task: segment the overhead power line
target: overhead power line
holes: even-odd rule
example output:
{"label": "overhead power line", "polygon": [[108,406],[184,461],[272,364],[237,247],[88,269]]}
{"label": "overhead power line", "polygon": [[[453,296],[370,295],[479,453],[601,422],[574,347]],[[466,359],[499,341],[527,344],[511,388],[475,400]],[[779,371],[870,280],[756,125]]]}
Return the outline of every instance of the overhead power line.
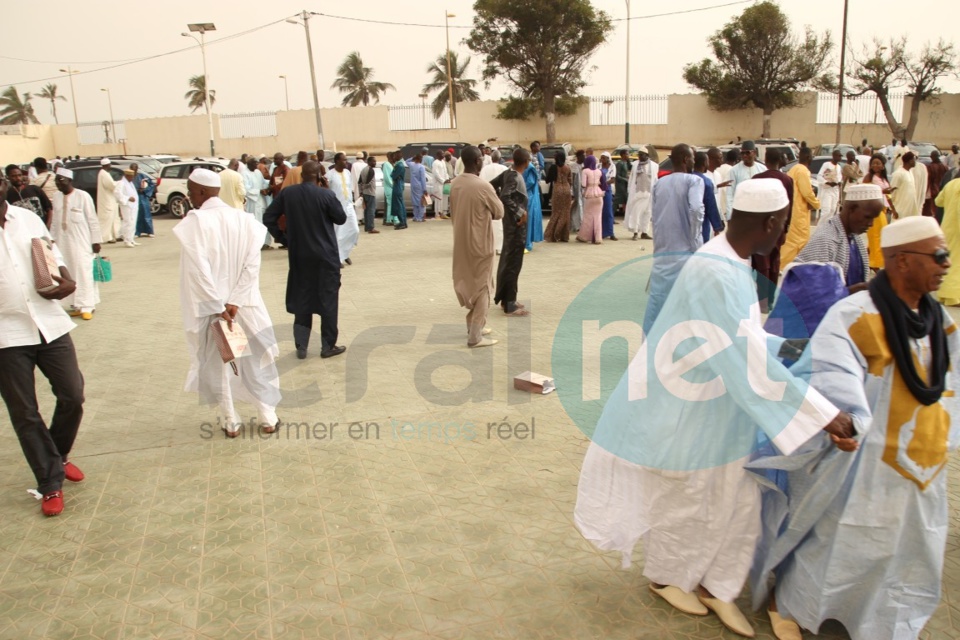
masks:
{"label": "overhead power line", "polygon": [[[0,55],[0,59],[32,63],[66,65],[107,64],[110,65],[94,69],[73,71],[73,75],[85,75],[110,70],[174,55],[199,48],[196,44],[187,47],[139,58],[120,60],[59,62],[36,60]],[[310,15],[336,20],[391,26],[446,29],[446,24],[433,24],[389,21],[336,15],[310,11]],[[701,12],[749,3],[755,0],[736,0],[736,1],[704,7],[631,17],[631,21],[652,19]],[[248,35],[286,21],[289,18],[300,17],[298,13],[231,35],[208,41],[205,45],[210,46]],[[0,84],[0,88],[50,81],[70,77],[64,73],[43,78]],[[448,25],[452,29],[471,29],[472,25]],[[611,22],[625,22],[627,18],[612,18]]]}

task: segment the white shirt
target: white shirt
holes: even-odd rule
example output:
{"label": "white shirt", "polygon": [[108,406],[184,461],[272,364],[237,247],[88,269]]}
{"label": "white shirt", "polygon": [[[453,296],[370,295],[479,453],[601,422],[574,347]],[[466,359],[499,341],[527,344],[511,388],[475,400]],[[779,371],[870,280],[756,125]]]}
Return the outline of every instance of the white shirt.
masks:
{"label": "white shirt", "polygon": [[[36,291],[34,281],[31,242],[32,238],[44,238],[50,241],[51,237],[44,223],[32,212],[22,208],[8,205],[5,225],[0,228],[1,247],[0,252],[0,348],[35,345],[41,343],[40,335],[48,343],[62,337],[76,326],[61,307],[59,301],[45,299]],[[54,243],[53,252],[59,266],[66,266],[60,251]]]}

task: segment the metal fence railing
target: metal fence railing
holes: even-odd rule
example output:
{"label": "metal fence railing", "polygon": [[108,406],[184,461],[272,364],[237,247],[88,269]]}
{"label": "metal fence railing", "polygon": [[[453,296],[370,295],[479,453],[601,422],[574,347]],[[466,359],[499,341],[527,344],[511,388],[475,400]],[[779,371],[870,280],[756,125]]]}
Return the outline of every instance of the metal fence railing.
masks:
{"label": "metal fence railing", "polygon": [[[629,106],[630,124],[647,125],[657,125],[668,124],[668,108],[669,100],[667,95],[630,95]],[[598,96],[590,98],[590,125],[621,125],[626,123],[627,103],[624,96]]]}
{"label": "metal fence railing", "polygon": [[275,112],[249,112],[251,113],[223,114],[218,116],[220,128],[220,138],[225,139],[249,138],[258,137],[277,137],[277,120]]}
{"label": "metal fence railing", "polygon": [[[842,124],[887,124],[880,101],[875,94],[870,93],[862,96],[844,98],[843,103]],[[835,124],[837,120],[838,95],[829,93],[818,93],[816,124]],[[896,93],[889,96],[890,107],[896,120],[902,122],[906,94]]]}
{"label": "metal fence railing", "polygon": [[116,120],[112,122],[108,120],[98,122],[93,122],[81,123],[77,125],[77,131],[78,139],[80,144],[92,144],[115,143],[126,138],[125,125],[123,120]]}
{"label": "metal fence railing", "polygon": [[392,131],[425,130],[447,129],[451,128],[449,110],[445,111],[440,118],[434,118],[430,104],[423,104],[419,105],[412,105],[392,106],[388,107],[388,128]]}

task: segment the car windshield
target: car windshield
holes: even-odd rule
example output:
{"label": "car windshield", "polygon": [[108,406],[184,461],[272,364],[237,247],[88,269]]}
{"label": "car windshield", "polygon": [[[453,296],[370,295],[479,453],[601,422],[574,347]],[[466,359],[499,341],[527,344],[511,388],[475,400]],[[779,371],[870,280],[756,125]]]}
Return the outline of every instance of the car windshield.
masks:
{"label": "car windshield", "polygon": [[926,157],[931,155],[934,150],[938,151],[938,147],[930,143],[920,142],[911,142],[907,145],[920,156]]}

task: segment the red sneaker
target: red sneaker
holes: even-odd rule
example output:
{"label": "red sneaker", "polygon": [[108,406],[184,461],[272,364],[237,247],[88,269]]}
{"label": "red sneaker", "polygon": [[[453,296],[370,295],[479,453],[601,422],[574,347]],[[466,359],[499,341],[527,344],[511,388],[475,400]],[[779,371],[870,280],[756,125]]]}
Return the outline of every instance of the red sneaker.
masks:
{"label": "red sneaker", "polygon": [[64,462],[64,471],[66,479],[72,482],[80,482],[84,480],[85,476],[79,468],[71,462]]}
{"label": "red sneaker", "polygon": [[55,516],[61,514],[64,507],[63,492],[58,490],[44,495],[42,501],[42,511],[45,516]]}

